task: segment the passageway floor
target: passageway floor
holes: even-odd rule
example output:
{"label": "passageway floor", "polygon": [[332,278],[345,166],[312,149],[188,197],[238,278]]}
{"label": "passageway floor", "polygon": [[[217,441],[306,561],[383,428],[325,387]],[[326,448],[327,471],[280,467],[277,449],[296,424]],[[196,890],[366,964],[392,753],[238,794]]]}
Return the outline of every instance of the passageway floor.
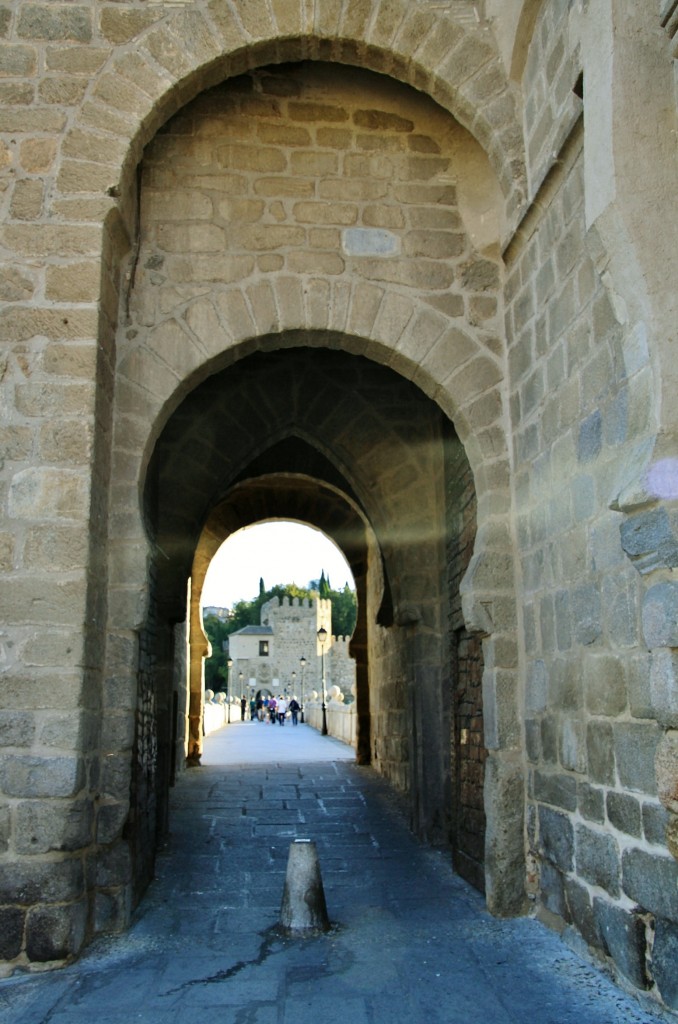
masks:
{"label": "passageway floor", "polygon": [[[452,872],[447,854],[421,845],[410,834],[398,800],[373,770],[355,765],[351,751],[309,729],[238,723],[207,739],[203,766],[185,772],[173,790],[171,833],[157,860],[157,872],[127,934],[97,939],[76,964],[47,974],[16,974],[0,983],[0,1024],[274,1024],[606,1024],[653,1024],[673,1018],[625,993],[551,931],[533,919],[496,920],[485,911],[483,897]],[[302,938],[283,935],[278,925],[290,843],[299,837],[315,840],[332,927],[328,933]],[[266,742],[270,760],[245,763]]]}

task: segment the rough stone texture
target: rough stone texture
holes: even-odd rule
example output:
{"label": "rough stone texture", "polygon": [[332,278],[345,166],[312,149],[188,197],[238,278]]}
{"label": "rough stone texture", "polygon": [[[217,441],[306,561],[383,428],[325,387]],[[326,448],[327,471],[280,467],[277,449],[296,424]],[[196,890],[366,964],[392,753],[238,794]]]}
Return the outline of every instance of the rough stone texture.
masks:
{"label": "rough stone texture", "polygon": [[642,850],[630,848],[625,851],[622,859],[623,875],[622,879],[624,891],[644,909],[678,923],[678,866],[675,860],[666,857],[658,858]]}
{"label": "rough stone texture", "polygon": [[652,952],[652,974],[661,994],[663,1000],[670,1009],[678,1009],[678,977],[676,973],[675,966],[678,961],[678,925],[660,918],[656,921],[654,942]]}
{"label": "rough stone texture", "polygon": [[649,982],[647,977],[645,923],[639,915],[629,913],[622,909],[595,899],[593,909],[605,951],[611,956],[620,972],[626,979],[639,988],[649,988]]}
{"label": "rough stone texture", "polygon": [[667,732],[662,736],[656,751],[655,766],[658,795],[663,805],[678,815],[678,731],[672,730]]}
{"label": "rough stone texture", "polygon": [[577,873],[586,881],[595,886],[599,886],[615,897],[619,895],[619,851],[612,836],[580,825],[575,830],[575,852]]}
{"label": "rough stone texture", "polygon": [[658,584],[650,588],[646,593],[643,604],[643,632],[646,643],[649,648],[659,648],[678,647],[678,584],[666,582]]}
{"label": "rough stone texture", "polygon": [[26,929],[26,944],[27,954],[32,961],[41,962],[66,960],[81,949],[85,934],[86,916],[86,907],[83,903],[68,907],[37,908],[28,914]]}

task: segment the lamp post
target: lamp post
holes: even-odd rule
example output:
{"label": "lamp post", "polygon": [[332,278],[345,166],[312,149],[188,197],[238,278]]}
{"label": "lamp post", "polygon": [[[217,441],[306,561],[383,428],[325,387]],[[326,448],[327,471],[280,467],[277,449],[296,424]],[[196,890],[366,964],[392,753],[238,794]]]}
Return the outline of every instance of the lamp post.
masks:
{"label": "lamp post", "polygon": [[228,724],[232,723],[231,722],[231,675],[233,663],[232,657],[227,659],[227,694],[228,716]]}
{"label": "lamp post", "polygon": [[241,711],[241,721],[244,721],[245,719],[244,713],[242,709],[242,699],[243,694],[242,690],[243,684],[243,674],[242,670],[239,674],[239,696]]}
{"label": "lamp post", "polygon": [[295,700],[296,698],[296,671],[292,671],[291,675],[292,681],[292,695],[291,695]]}
{"label": "lamp post", "polygon": [[306,665],[306,660],[304,656],[300,657],[301,675],[301,719],[302,725],[304,722],[304,673]]}
{"label": "lamp post", "polygon": [[327,630],[321,626],[317,633],[317,638],[321,648],[321,671],[322,693],[322,735],[328,735],[326,712],[326,684],[324,658],[324,646],[327,640]]}

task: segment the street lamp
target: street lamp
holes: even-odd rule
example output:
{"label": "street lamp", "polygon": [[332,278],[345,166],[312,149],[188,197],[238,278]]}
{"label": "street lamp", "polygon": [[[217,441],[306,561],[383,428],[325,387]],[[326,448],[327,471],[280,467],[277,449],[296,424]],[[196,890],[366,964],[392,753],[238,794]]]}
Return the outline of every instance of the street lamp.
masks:
{"label": "street lamp", "polygon": [[296,698],[296,671],[292,671],[291,675],[292,681],[292,696],[295,700]]}
{"label": "street lamp", "polygon": [[304,673],[307,661],[303,655],[300,659],[301,673],[301,719],[302,725],[304,722]]}
{"label": "street lamp", "polygon": [[326,684],[324,658],[324,646],[327,640],[327,630],[321,626],[317,633],[317,638],[321,648],[321,670],[322,692],[322,735],[328,735],[326,712]]}
{"label": "street lamp", "polygon": [[242,701],[243,693],[242,686],[243,688],[243,673],[242,670],[239,674],[239,691],[241,714],[241,721],[245,721],[245,714],[244,714]]}
{"label": "street lamp", "polygon": [[227,678],[227,694],[228,716],[228,724],[232,723],[231,722],[231,675],[233,663],[232,657],[227,659],[227,667],[228,671]]}

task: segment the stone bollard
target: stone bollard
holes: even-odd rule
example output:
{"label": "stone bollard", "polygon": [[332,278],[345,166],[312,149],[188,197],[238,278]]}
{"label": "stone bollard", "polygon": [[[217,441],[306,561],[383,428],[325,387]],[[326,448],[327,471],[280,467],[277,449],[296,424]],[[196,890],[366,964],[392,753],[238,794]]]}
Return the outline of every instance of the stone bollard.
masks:
{"label": "stone bollard", "polygon": [[285,884],[281,908],[281,926],[291,934],[301,934],[320,931],[328,931],[331,927],[329,921],[315,842],[307,838],[293,841],[290,847]]}

